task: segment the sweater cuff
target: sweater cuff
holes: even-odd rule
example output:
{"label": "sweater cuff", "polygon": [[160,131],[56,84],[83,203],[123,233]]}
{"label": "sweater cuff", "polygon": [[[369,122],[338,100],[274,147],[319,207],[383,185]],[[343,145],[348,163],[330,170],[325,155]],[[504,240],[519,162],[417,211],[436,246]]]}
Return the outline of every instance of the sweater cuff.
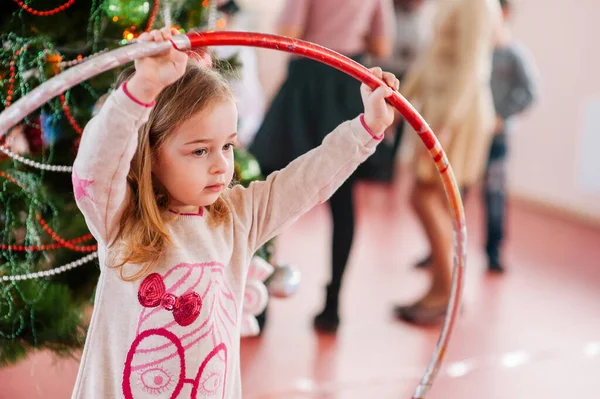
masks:
{"label": "sweater cuff", "polygon": [[152,108],[155,104],[155,100],[150,103],[145,103],[136,98],[127,88],[127,81],[124,81],[122,85],[122,89],[125,94],[133,101],[137,104],[147,108]]}
{"label": "sweater cuff", "polygon": [[119,109],[129,115],[134,117],[137,120],[147,120],[150,113],[153,108],[142,105],[132,98],[127,93],[124,89],[123,85],[122,85],[113,92],[111,96]]}
{"label": "sweater cuff", "polygon": [[370,130],[366,124],[361,120],[361,115],[348,122],[349,126],[352,133],[358,142],[363,146],[368,148],[375,147],[382,141],[379,137],[383,138],[384,135],[379,136],[375,136]]}
{"label": "sweater cuff", "polygon": [[380,135],[379,136],[374,133],[369,127],[366,123],[364,119],[364,113],[361,113],[359,117],[359,119],[361,123],[364,128],[373,138],[377,140],[381,140],[384,138],[384,134],[383,133]]}

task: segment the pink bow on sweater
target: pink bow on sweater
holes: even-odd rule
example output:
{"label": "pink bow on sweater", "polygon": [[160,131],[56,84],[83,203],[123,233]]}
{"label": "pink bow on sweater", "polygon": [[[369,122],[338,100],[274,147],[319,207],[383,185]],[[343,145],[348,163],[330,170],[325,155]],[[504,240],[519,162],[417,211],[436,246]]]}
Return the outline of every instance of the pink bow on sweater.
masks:
{"label": "pink bow on sweater", "polygon": [[172,311],[175,321],[182,326],[188,326],[196,320],[200,313],[202,306],[202,300],[199,294],[195,292],[191,292],[178,297],[170,293],[166,293],[166,288],[161,276],[157,273],[152,273],[145,278],[141,284],[138,293],[138,298],[141,305],[150,308],[161,306],[168,311]]}

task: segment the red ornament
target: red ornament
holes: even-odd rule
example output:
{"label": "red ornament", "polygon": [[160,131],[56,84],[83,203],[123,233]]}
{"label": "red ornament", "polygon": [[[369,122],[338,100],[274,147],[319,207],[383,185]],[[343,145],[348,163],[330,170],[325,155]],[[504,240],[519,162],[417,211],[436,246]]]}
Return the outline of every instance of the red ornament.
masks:
{"label": "red ornament", "polygon": [[42,132],[40,128],[40,122],[38,117],[33,125],[25,125],[23,132],[27,140],[29,146],[29,150],[31,154],[37,154],[41,152],[43,147]]}

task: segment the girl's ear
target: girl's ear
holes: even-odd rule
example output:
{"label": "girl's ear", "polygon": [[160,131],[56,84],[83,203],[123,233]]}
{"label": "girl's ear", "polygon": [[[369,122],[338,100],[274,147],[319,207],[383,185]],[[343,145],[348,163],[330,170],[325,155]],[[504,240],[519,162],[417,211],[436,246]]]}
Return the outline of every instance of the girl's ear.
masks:
{"label": "girl's ear", "polygon": [[[156,177],[152,171],[151,179],[153,187],[153,190],[155,194],[157,203],[160,206],[166,206],[169,201],[169,195],[167,191],[164,187]],[[154,168],[154,163],[153,166]]]}

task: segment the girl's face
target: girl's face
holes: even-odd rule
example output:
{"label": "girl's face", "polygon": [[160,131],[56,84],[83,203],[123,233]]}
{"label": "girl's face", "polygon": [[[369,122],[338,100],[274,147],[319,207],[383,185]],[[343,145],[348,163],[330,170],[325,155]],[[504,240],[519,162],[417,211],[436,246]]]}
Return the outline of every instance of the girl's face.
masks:
{"label": "girl's face", "polygon": [[233,148],[236,143],[237,133],[237,109],[232,99],[225,99],[201,111],[179,125],[159,151],[153,163],[152,171],[155,177],[168,192],[170,199],[170,208],[181,213],[197,213],[201,207],[213,204],[232,181],[234,170]]}

